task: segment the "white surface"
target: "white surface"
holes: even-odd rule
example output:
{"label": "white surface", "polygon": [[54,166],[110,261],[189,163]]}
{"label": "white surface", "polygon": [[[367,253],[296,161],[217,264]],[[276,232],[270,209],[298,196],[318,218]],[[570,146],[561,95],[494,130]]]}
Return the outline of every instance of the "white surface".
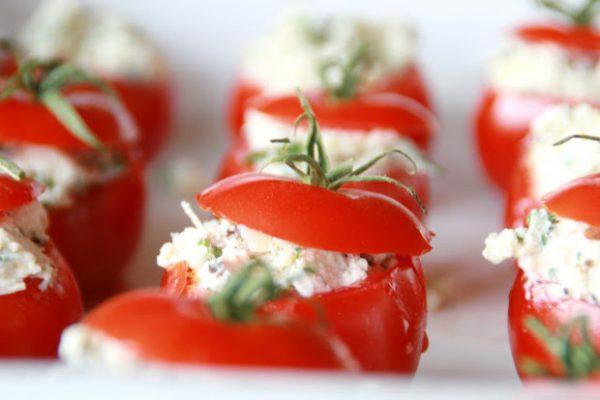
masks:
{"label": "white surface", "polygon": [[[509,351],[506,322],[506,302],[513,272],[509,267],[493,267],[480,256],[485,235],[500,226],[501,201],[480,175],[471,138],[471,115],[480,90],[482,62],[498,42],[502,32],[518,20],[536,12],[530,1],[520,0],[496,2],[471,0],[369,1],[332,0],[324,1],[306,1],[310,10],[322,11],[345,10],[374,15],[404,15],[414,20],[421,35],[420,60],[431,87],[443,127],[437,147],[437,159],[446,172],[434,181],[433,203],[430,222],[437,235],[432,254],[424,258],[424,266],[433,276],[432,285],[447,292],[454,290],[441,311],[431,313],[429,324],[430,349],[424,356],[415,382],[409,388],[396,378],[377,381],[370,378],[340,380],[323,377],[287,376],[276,379],[260,374],[245,375],[239,380],[208,370],[176,376],[172,373],[147,376],[134,380],[119,377],[110,379],[86,374],[68,374],[54,366],[49,369],[13,368],[7,365],[0,369],[0,387],[34,392],[41,387],[66,390],[62,382],[67,381],[70,394],[84,390],[89,382],[102,387],[95,396],[133,393],[156,396],[183,393],[258,397],[266,393],[277,393],[277,397],[328,397],[332,394],[348,397],[366,397],[372,395],[397,398],[407,392],[418,398],[443,393],[446,398],[469,398],[484,390],[492,398],[514,395],[536,397],[539,393],[525,393],[516,378]],[[176,81],[178,136],[170,150],[203,167],[198,173],[198,183],[211,176],[225,147],[224,109],[229,88],[233,81],[242,43],[268,29],[290,3],[275,0],[247,1],[186,1],[142,0],[132,1],[106,0],[97,2],[121,11],[143,26],[163,48],[172,66]],[[178,207],[179,196],[166,195],[156,183],[151,189],[145,238],[134,264],[133,280],[143,276],[144,283],[157,284],[160,271],[155,265],[155,258],[161,243],[168,239],[168,232],[180,230],[187,222]],[[2,2],[0,30],[12,31],[26,14],[33,1],[12,0]],[[293,386],[295,391],[270,391]],[[28,384],[34,376],[37,384]]]}

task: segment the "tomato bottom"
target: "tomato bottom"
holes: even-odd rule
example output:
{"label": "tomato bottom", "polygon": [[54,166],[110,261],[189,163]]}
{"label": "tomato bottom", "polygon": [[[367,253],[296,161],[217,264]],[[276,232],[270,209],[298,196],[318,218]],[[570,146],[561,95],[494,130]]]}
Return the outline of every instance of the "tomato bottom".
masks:
{"label": "tomato bottom", "polygon": [[80,320],[83,314],[83,308],[79,291],[73,273],[55,247],[53,243],[49,243],[45,250],[57,269],[54,283],[45,289],[39,287],[40,279],[26,279],[26,290],[0,296],[0,317],[2,321],[0,325],[0,357],[13,358],[20,357],[35,358],[50,358],[57,357],[57,350],[62,331],[68,326]]}
{"label": "tomato bottom", "polygon": [[[421,355],[428,347],[428,341],[425,333],[427,312],[424,278],[419,258],[397,257],[398,265],[388,269],[374,266],[366,280],[355,286],[338,289],[308,298],[303,298],[293,294],[286,298],[267,304],[262,311],[267,315],[283,315],[313,323],[323,323],[348,346],[349,350],[360,364],[362,369],[368,371],[400,373],[411,375],[416,371]],[[189,295],[190,271],[186,264],[181,263],[166,270],[161,286],[173,294],[184,296]]]}
{"label": "tomato bottom", "polygon": [[[554,335],[558,333],[560,329],[571,323],[577,318],[584,317],[588,324],[588,333],[596,352],[600,354],[600,307],[584,301],[566,298],[560,299],[548,299],[544,292],[544,284],[537,284],[530,288],[526,286],[526,278],[520,269],[510,293],[508,318],[511,349],[517,371],[521,379],[526,380],[544,377],[554,377],[565,378],[569,376],[561,359],[550,351],[551,346],[541,340],[540,336],[533,332],[527,322],[531,318],[535,319]],[[565,340],[577,342],[581,340],[580,333]],[[532,363],[538,371],[545,370],[543,374],[532,374]],[[599,373],[594,379],[600,379]]]}
{"label": "tomato bottom", "polygon": [[76,198],[75,202],[71,207],[63,208],[49,209],[50,226],[49,233],[74,271],[86,303],[93,304],[120,289],[122,273],[134,251],[141,235],[142,231],[145,202],[145,190],[141,166],[130,164],[123,174],[111,181],[91,188]]}

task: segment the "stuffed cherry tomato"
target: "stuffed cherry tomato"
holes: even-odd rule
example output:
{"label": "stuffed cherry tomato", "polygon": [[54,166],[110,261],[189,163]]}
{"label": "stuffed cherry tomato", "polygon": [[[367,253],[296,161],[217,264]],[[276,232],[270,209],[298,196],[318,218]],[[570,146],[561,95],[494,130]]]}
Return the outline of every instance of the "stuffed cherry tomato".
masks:
{"label": "stuffed cherry tomato", "polygon": [[5,175],[0,175],[0,319],[0,357],[56,357],[60,335],[64,328],[76,322],[82,317],[83,309],[80,294],[73,274],[48,235],[48,217],[43,207],[36,199],[43,188],[38,184],[28,179],[17,181]]}
{"label": "stuffed cherry tomato", "polygon": [[112,86],[135,121],[139,129],[140,139],[138,144],[145,159],[151,159],[164,146],[171,127],[172,115],[171,84],[164,61],[158,51],[139,30],[120,17],[108,12],[95,10],[83,5],[77,0],[46,0],[32,16],[22,32],[21,44],[25,53],[29,56],[47,60],[57,59],[70,62],[101,77]]}
{"label": "stuffed cherry tomato", "polygon": [[575,9],[570,17],[572,24],[549,23],[524,25],[514,30],[506,44],[490,64],[486,89],[476,114],[475,123],[476,138],[479,154],[488,177],[504,191],[509,190],[511,177],[521,154],[521,145],[529,129],[529,123],[549,105],[559,102],[569,102],[586,101],[597,104],[600,100],[600,95],[596,90],[598,78],[597,70],[600,53],[600,34],[591,24],[598,9],[595,5],[588,7],[587,3],[592,3],[596,0],[591,0],[582,5],[581,13]]}
{"label": "stuffed cherry tomato", "polygon": [[519,376],[525,379],[544,376],[578,379],[600,379],[600,307],[598,303],[600,296],[600,224],[600,214],[597,205],[600,200],[600,181],[596,175],[574,181],[549,194],[544,200],[545,208],[536,208],[529,213],[527,227],[505,230],[499,234],[493,234],[487,239],[484,254],[489,260],[496,263],[510,257],[515,257],[520,270],[510,295],[509,318],[512,351]]}
{"label": "stuffed cherry tomato", "polygon": [[[541,200],[543,196],[572,180],[591,174],[600,173],[600,144],[584,139],[581,135],[599,133],[600,119],[600,110],[584,103],[573,106],[565,104],[550,107],[539,116],[532,121],[528,137],[523,149],[521,159],[514,173],[507,197],[505,212],[505,224],[510,227],[522,226],[529,211],[541,205]],[[580,135],[559,145],[555,145],[573,135]]]}
{"label": "stuffed cherry tomato", "polygon": [[218,219],[202,222],[191,214],[194,225],[172,236],[172,240],[161,248],[157,263],[167,270],[162,284],[170,291],[181,295],[201,298],[219,291],[240,265],[252,260],[264,262],[271,270],[278,287],[291,289],[289,297],[265,305],[267,312],[313,321],[320,312],[333,331],[349,348],[351,353],[365,370],[413,374],[416,369],[420,355],[427,347],[425,334],[426,314],[425,287],[422,271],[417,256],[430,250],[430,233],[409,210],[391,198],[375,193],[353,189],[334,190],[285,178],[253,173],[248,173],[227,178],[204,191],[196,198],[202,208],[214,214]]}
{"label": "stuffed cherry tomato", "polygon": [[[435,168],[424,154],[435,128],[435,120],[429,111],[394,95],[379,95],[359,96],[351,102],[332,103],[322,96],[309,96],[310,106],[317,118],[324,147],[327,151],[332,170],[338,167],[345,161],[351,159],[358,166],[366,164],[383,153],[395,151],[402,154],[393,154],[364,171],[365,175],[384,175],[413,187],[423,203],[427,204],[429,191],[429,175]],[[294,127],[296,118],[304,112],[296,96],[255,98],[247,111],[241,138],[231,148],[222,163],[219,178],[223,178],[241,172],[261,170],[271,174],[289,176],[295,173],[283,163],[276,164],[270,163],[282,155],[280,146],[270,142],[274,139],[287,139],[291,141],[285,146],[288,153],[301,153],[306,146],[309,126]],[[349,182],[344,186],[370,190],[391,196],[409,207],[412,211],[421,216],[423,212],[407,191],[397,185],[387,182]]]}
{"label": "stuffed cherry tomato", "polygon": [[356,369],[356,362],[351,359],[346,348],[321,326],[289,318],[270,318],[255,312],[262,302],[277,296],[267,270],[259,271],[256,264],[243,269],[218,296],[205,301],[177,296],[156,290],[144,290],[124,294],[108,301],[91,312],[82,322],[68,329],[63,336],[60,349],[61,357],[71,364],[93,363],[130,364],[146,362],[201,364],[229,366],[276,367],[314,369]]}
{"label": "stuffed cherry tomato", "polygon": [[[355,92],[368,93],[390,92],[403,96],[431,109],[431,102],[415,60],[415,34],[412,28],[405,24],[397,22],[370,21],[347,17],[334,17],[322,21],[303,16],[295,16],[284,21],[280,27],[248,49],[242,62],[237,82],[233,90],[229,108],[229,122],[234,136],[239,136],[249,100],[258,95],[292,94],[297,87],[308,93],[336,92],[334,98],[350,100]],[[339,83],[334,77],[339,73],[345,76]]]}
{"label": "stuffed cherry tomato", "polygon": [[[50,234],[74,271],[87,300],[117,288],[124,268],[133,252],[141,233],[145,199],[143,176],[139,161],[134,156],[136,147],[134,126],[127,112],[106,95],[99,93],[82,92],[62,86],[70,81],[71,73],[80,74],[66,64],[43,63],[31,60],[20,63],[22,67],[14,76],[18,84],[6,88],[6,98],[0,102],[0,153],[22,166],[26,173],[46,186],[47,190],[40,196],[40,200],[47,208],[51,222]],[[64,74],[64,79],[50,82],[60,74]],[[25,85],[30,80],[37,82],[35,86]]]}

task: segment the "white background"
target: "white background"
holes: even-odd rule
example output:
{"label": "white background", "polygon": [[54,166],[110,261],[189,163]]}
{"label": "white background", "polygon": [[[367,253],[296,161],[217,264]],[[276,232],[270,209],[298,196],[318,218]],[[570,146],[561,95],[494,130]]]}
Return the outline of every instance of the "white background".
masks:
{"label": "white background", "polygon": [[[177,136],[167,152],[155,167],[154,175],[170,157],[177,156],[193,160],[198,172],[198,189],[211,176],[225,148],[227,138],[224,120],[224,108],[243,44],[267,31],[290,6],[298,6],[316,14],[341,11],[376,16],[404,16],[416,25],[420,34],[419,60],[430,86],[442,126],[436,150],[437,161],[444,167],[444,173],[435,179],[430,223],[437,235],[432,253],[423,260],[433,287],[442,292],[445,305],[442,309],[431,313],[429,327],[431,347],[423,357],[412,395],[439,393],[461,397],[461,387],[476,392],[487,387],[497,395],[520,390],[509,353],[506,322],[506,303],[513,272],[508,266],[495,267],[485,262],[480,255],[485,234],[500,227],[501,204],[499,196],[483,180],[472,143],[471,118],[481,87],[484,62],[509,26],[534,16],[547,16],[535,8],[532,1],[421,0],[417,1],[381,0],[343,0],[292,2],[269,0],[242,1],[144,0],[98,0],[88,2],[108,7],[129,17],[143,28],[162,49],[172,69],[177,103]],[[129,278],[136,284],[156,284],[160,271],[155,266],[154,258],[161,243],[168,239],[168,233],[182,228],[186,222],[179,211],[177,195],[165,193],[152,176],[146,233]],[[29,0],[5,0],[0,3],[0,33],[14,32],[36,2]],[[378,394],[393,394],[392,386],[380,382],[371,388]],[[245,393],[240,387],[247,383],[230,383],[230,394]],[[213,389],[219,386],[204,374],[202,384]],[[250,386],[248,394],[260,395],[260,388]],[[348,387],[337,382],[329,390],[340,390]],[[291,376],[290,386],[296,382]]]}

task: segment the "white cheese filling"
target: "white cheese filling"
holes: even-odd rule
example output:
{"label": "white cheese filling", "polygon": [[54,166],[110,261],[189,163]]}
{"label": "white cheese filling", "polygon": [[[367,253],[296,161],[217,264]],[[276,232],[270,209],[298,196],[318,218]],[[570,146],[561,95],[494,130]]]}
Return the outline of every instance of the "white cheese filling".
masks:
{"label": "white cheese filling", "polygon": [[[348,160],[352,160],[354,166],[358,166],[387,151],[395,149],[403,151],[414,161],[418,172],[430,173],[435,172],[436,168],[410,139],[402,136],[392,129],[374,129],[367,132],[336,129],[327,129],[321,128],[321,132],[323,141],[332,166],[334,167]],[[299,127],[294,134],[294,128],[289,124],[278,120],[264,113],[255,110],[251,110],[246,113],[246,120],[243,128],[243,132],[254,168],[274,175],[295,177],[294,172],[283,163],[276,163],[267,165],[278,153],[283,145],[271,143],[272,139],[289,138],[293,146],[300,148],[304,145],[308,132],[305,127]],[[395,154],[382,159],[367,172],[371,174],[384,174],[394,167],[411,171],[414,167],[403,155]]]}
{"label": "white cheese filling", "polygon": [[[361,84],[366,87],[383,82],[400,73],[413,61],[416,44],[416,35],[412,27],[400,20],[377,21],[341,16],[320,20],[301,15],[295,15],[287,18],[270,33],[259,41],[247,48],[242,59],[241,72],[242,77],[258,85],[268,92],[278,93],[293,91],[297,87],[307,91],[321,88],[320,69],[323,64],[333,61],[348,60],[356,50],[357,46],[364,42],[366,47],[368,62],[361,76]],[[332,76],[337,74],[332,70]]]}
{"label": "white cheese filling", "polygon": [[486,240],[483,256],[491,262],[496,264],[511,258],[515,258],[531,286],[542,282],[546,289],[546,295],[557,300],[566,297],[584,300],[597,305],[600,298],[600,241],[593,233],[593,228],[586,224],[572,220],[555,217],[544,209],[535,209],[529,215],[527,228],[506,229],[499,233],[491,233]]}
{"label": "white cheese filling", "polygon": [[142,33],[121,18],[110,13],[91,9],[85,6],[78,0],[45,0],[32,16],[23,30],[21,37],[21,44],[28,55],[44,59],[57,58],[69,60],[84,68],[105,76],[147,81],[159,79],[164,75],[163,61],[158,52]]}
{"label": "white cheese filling", "polygon": [[600,143],[579,139],[574,139],[559,146],[552,146],[558,141],[574,134],[585,134],[595,136],[600,136],[600,111],[587,104],[581,104],[574,107],[564,104],[549,108],[532,122],[529,141],[526,148],[524,158],[530,177],[532,195],[539,198],[551,191],[577,178],[596,173],[600,173]]}
{"label": "white cheese filling", "polygon": [[0,225],[0,296],[24,290],[26,289],[25,279],[31,277],[40,279],[39,287],[44,291],[52,282],[56,270],[51,260],[44,252],[44,244],[48,239],[47,232],[48,220],[46,212],[39,202],[35,201],[9,212],[3,216]]}
{"label": "white cheese filling", "polygon": [[505,90],[528,94],[548,95],[571,99],[584,99],[592,101],[600,101],[600,59],[593,59],[575,55],[557,45],[545,43],[528,43],[517,38],[513,38],[505,44],[491,61],[488,70],[488,80],[490,85],[501,90]]}
{"label": "white cheese filling", "polygon": [[134,350],[121,342],[114,339],[85,325],[84,323],[79,323],[68,327],[62,334],[58,350],[60,359],[68,364],[77,367],[98,367],[107,368],[113,370],[122,370],[137,366],[140,361]]}
{"label": "white cheese filling", "polygon": [[[241,225],[236,225],[224,219],[215,219],[202,222],[192,215],[194,225],[172,235],[171,241],[163,245],[157,258],[158,266],[165,268],[172,267],[179,263],[185,262],[193,272],[193,292],[200,297],[220,291],[230,277],[253,260],[262,261],[270,270],[276,284],[282,288],[294,288],[301,296],[309,297],[316,293],[326,292],[339,287],[351,286],[365,279],[370,263],[367,256],[363,256],[301,247],[289,242],[264,234]],[[388,265],[394,256],[384,254],[371,257],[372,261]],[[189,213],[189,206],[184,203],[184,209]]]}

